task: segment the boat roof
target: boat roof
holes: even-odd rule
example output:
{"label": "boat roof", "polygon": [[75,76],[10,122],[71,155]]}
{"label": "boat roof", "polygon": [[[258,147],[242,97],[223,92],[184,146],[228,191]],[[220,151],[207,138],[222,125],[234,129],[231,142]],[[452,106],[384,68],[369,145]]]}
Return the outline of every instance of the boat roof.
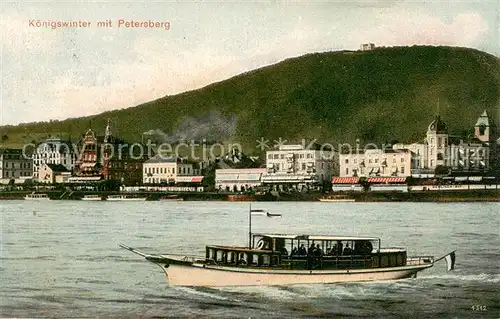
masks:
{"label": "boat roof", "polygon": [[353,236],[348,236],[326,235],[305,235],[283,234],[258,234],[254,233],[253,235],[258,236],[273,238],[291,239],[310,240],[332,240],[339,241],[360,240],[377,241],[381,238],[375,237]]}

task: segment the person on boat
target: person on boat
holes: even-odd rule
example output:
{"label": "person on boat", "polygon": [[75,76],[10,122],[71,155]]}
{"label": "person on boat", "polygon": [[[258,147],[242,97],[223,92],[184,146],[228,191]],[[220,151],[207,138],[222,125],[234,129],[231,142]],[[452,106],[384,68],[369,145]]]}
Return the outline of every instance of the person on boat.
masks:
{"label": "person on boat", "polygon": [[314,258],[315,256],[314,264],[321,269],[322,267],[323,252],[318,243],[314,251]]}
{"label": "person on boat", "polygon": [[314,242],[313,242],[309,248],[307,254],[310,255],[314,255],[314,252],[316,248]]}
{"label": "person on boat", "polygon": [[321,249],[319,244],[317,244],[314,250],[314,255],[317,257],[321,257],[323,256],[323,252],[322,249]]}
{"label": "person on boat", "polygon": [[283,257],[284,256],[288,256],[288,252],[286,248],[283,246],[280,250],[280,251]]}
{"label": "person on boat", "polygon": [[292,249],[291,256],[295,256],[299,255],[299,249],[296,248],[298,247],[295,247]]}
{"label": "person on boat", "polygon": [[350,255],[352,254],[352,250],[349,246],[349,244],[346,244],[346,246],[343,252],[343,255]]}
{"label": "person on boat", "polygon": [[307,255],[307,251],[303,243],[298,250],[298,254],[301,256],[303,256]]}
{"label": "person on boat", "polygon": [[331,249],[328,253],[327,251],[327,255],[332,256],[336,256],[337,254],[338,245],[336,243]]}

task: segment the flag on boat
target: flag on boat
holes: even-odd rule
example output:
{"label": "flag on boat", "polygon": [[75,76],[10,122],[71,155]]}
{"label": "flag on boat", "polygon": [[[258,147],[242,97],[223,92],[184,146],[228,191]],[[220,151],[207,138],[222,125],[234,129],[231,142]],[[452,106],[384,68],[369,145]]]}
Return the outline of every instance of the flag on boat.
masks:
{"label": "flag on boat", "polygon": [[265,211],[261,209],[255,209],[251,210],[251,215],[254,216],[266,216],[270,218],[280,218],[283,216],[280,214],[273,214]]}
{"label": "flag on boat", "polygon": [[449,254],[445,256],[445,260],[447,264],[447,271],[450,271],[454,269],[456,256],[455,255],[455,251],[454,251]]}

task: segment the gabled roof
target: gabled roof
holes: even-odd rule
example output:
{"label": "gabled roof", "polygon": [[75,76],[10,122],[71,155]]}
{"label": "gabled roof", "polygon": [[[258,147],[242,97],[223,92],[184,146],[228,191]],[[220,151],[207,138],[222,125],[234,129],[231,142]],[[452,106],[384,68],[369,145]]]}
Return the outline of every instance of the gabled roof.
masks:
{"label": "gabled roof", "polygon": [[439,115],[431,122],[431,123],[428,127],[428,131],[436,132],[438,134],[446,134],[447,132],[447,125],[441,119]]}
{"label": "gabled roof", "polygon": [[155,155],[148,160],[144,162],[145,164],[158,163],[179,163],[190,164],[194,164],[194,162],[185,158],[178,157],[174,156],[169,156]]}
{"label": "gabled roof", "polygon": [[484,110],[484,111],[480,117],[478,119],[475,125],[476,126],[489,126],[489,117],[486,110]]}
{"label": "gabled roof", "polygon": [[52,171],[53,172],[69,172],[69,170],[64,166],[60,164],[46,164]]}

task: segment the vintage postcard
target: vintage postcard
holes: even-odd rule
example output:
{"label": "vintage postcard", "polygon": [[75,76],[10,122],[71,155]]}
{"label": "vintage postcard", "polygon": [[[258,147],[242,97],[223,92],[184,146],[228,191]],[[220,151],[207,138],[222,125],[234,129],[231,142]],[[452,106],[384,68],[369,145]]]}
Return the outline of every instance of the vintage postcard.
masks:
{"label": "vintage postcard", "polygon": [[74,1],[1,1],[0,6],[0,139],[0,318],[160,318],[383,318],[495,318],[499,316],[500,142],[500,7],[499,1],[402,1],[397,0],[337,1]]}

